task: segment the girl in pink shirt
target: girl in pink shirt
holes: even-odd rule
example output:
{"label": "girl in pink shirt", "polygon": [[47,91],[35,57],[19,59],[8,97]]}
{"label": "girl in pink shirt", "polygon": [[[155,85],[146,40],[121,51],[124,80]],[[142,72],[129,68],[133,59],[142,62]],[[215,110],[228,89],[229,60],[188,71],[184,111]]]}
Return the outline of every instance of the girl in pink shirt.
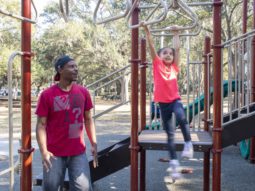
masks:
{"label": "girl in pink shirt", "polygon": [[173,38],[175,49],[166,47],[162,48],[157,52],[155,50],[153,41],[149,30],[146,25],[142,24],[143,28],[144,28],[149,45],[151,55],[153,62],[154,89],[154,101],[159,103],[161,117],[163,122],[163,127],[167,133],[168,139],[168,144],[170,157],[170,161],[168,170],[170,170],[173,179],[177,179],[181,177],[181,176],[177,169],[180,165],[177,157],[174,140],[175,129],[172,125],[172,113],[175,113],[176,119],[180,126],[185,141],[184,148],[182,154],[183,158],[193,158],[193,147],[192,143],[189,129],[189,125],[186,118],[183,106],[181,102],[178,87],[177,79],[177,75],[179,71],[178,65],[179,55],[179,38],[177,29]]}

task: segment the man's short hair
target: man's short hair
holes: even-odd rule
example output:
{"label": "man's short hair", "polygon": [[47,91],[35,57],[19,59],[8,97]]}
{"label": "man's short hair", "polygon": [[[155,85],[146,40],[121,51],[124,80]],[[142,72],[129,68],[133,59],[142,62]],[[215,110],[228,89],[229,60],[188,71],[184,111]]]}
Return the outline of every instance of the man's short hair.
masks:
{"label": "man's short hair", "polygon": [[54,65],[56,72],[57,72],[55,76],[54,75],[54,80],[57,81],[61,80],[60,79],[60,75],[58,71],[61,67],[62,69],[64,65],[69,62],[74,60],[74,59],[67,55],[65,55],[60,57],[56,60],[56,61]]}

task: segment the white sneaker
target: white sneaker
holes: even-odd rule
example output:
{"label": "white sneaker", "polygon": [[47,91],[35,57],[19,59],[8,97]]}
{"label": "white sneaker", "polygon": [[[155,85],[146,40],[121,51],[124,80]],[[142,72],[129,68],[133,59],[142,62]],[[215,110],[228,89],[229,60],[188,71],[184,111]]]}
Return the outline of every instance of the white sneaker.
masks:
{"label": "white sneaker", "polygon": [[194,150],[193,151],[193,146],[191,141],[187,142],[184,143],[184,148],[181,155],[182,158],[190,159],[193,158]]}
{"label": "white sneaker", "polygon": [[180,172],[179,173],[180,169],[180,166],[179,161],[175,159],[176,160],[171,160],[169,164],[169,169],[168,167],[167,172],[169,172],[172,179],[175,180],[182,178],[182,176]]}

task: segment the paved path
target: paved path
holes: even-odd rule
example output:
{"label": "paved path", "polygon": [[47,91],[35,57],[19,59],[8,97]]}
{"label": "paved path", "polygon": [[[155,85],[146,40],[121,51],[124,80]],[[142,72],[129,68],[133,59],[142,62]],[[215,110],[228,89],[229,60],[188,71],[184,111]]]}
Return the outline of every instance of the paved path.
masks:
{"label": "paved path", "polygon": [[[146,180],[147,184],[146,191],[198,191],[203,190],[202,183],[202,177],[203,170],[202,166],[203,160],[201,153],[196,153],[194,159],[189,161],[181,161],[182,166],[188,167],[192,167],[194,169],[193,174],[185,174],[182,180],[180,180],[173,184],[167,182],[166,183],[164,179],[167,174],[165,170],[167,167],[167,163],[162,163],[157,160],[161,157],[166,157],[167,153],[163,151],[148,151],[147,154],[147,163]],[[255,183],[254,179],[255,175],[255,166],[242,159],[240,156],[238,147],[232,146],[224,150],[222,157],[222,191],[255,191]],[[94,191],[130,191],[130,168],[128,167],[113,174],[94,183]],[[34,177],[41,172],[40,156],[38,150],[34,153],[33,174]],[[1,177],[0,182],[0,191],[7,191],[9,190],[6,182],[6,178]],[[19,178],[16,174],[16,179],[15,190],[19,191]],[[42,189],[39,187],[34,187],[33,190],[38,191]]]}

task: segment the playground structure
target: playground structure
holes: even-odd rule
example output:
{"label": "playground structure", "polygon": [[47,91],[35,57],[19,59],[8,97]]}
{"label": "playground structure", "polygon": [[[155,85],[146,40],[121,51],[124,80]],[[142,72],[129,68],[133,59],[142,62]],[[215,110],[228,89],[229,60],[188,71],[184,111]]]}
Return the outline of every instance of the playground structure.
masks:
{"label": "playground structure", "polygon": [[[255,122],[254,108],[255,96],[254,67],[255,60],[254,45],[254,30],[248,33],[244,30],[243,35],[223,43],[221,41],[221,21],[220,14],[222,2],[216,0],[212,3],[202,3],[199,5],[210,5],[214,7],[214,23],[213,53],[210,52],[211,47],[210,38],[206,37],[205,42],[204,59],[203,63],[204,67],[204,130],[192,131],[192,137],[194,141],[194,147],[195,151],[204,152],[204,190],[209,190],[210,186],[209,178],[210,168],[210,153],[212,150],[213,156],[213,171],[212,190],[220,190],[221,182],[221,153],[223,148],[242,140],[250,137],[255,136],[255,131],[251,124]],[[131,96],[131,131],[130,148],[128,139],[119,144],[113,146],[121,150],[130,157],[130,161],[123,161],[123,164],[117,167],[111,164],[117,170],[131,164],[131,176],[130,189],[134,191],[138,190],[138,154],[140,151],[140,190],[145,190],[145,162],[146,150],[154,149],[158,149],[162,150],[166,149],[165,135],[163,131],[147,131],[142,129],[146,126],[145,108],[146,100],[146,53],[145,48],[146,44],[145,39],[141,40],[141,56],[138,55],[138,47],[139,43],[138,36],[140,23],[139,22],[139,0],[133,0],[131,4],[128,0],[125,14],[115,18],[111,18],[98,22],[98,24],[110,21],[124,17],[131,17],[132,41],[131,72],[131,85],[132,89]],[[31,25],[28,19],[31,18],[31,0],[22,0],[23,11],[22,20],[22,52],[20,53],[22,57],[22,143],[22,147],[19,151],[22,156],[22,161],[21,190],[31,190],[32,186],[31,179],[31,168],[32,162],[31,157],[33,150],[31,147],[31,115],[30,111],[31,105],[31,59]],[[175,4],[165,5],[163,0],[154,9],[163,7],[163,13],[161,13],[159,18],[151,22],[149,16],[146,24],[151,24],[160,22],[164,19],[169,8],[173,6],[178,6]],[[141,123],[138,125],[138,88],[138,70],[139,64],[141,65],[140,76],[140,111]],[[96,180],[113,172],[108,169],[97,169],[98,171],[94,177],[92,172],[92,179]],[[228,63],[227,69],[228,73],[227,79],[223,79],[223,67],[222,60],[227,57]],[[213,79],[218,79],[213,81],[213,93],[211,93],[210,86],[211,75],[210,68],[211,59],[213,59]],[[250,158],[251,162],[255,163],[254,150],[254,140],[252,138]],[[101,152],[102,156],[101,160],[102,168],[108,165],[103,165],[106,160],[104,153],[109,153],[110,148]],[[195,24],[190,27],[193,28],[199,25],[194,14],[190,14]],[[177,149],[182,150],[183,140],[177,139]],[[228,84],[226,89],[229,96],[223,100],[224,89],[224,83]],[[210,105],[211,101],[210,97],[213,97],[213,113],[210,112]],[[201,106],[197,105],[197,113],[200,113]],[[184,6],[182,1],[171,1],[172,3],[177,2]],[[224,111],[224,103],[227,103],[227,109]],[[138,133],[139,125],[143,131]],[[118,156],[122,152],[115,151]],[[246,63],[244,57],[246,53],[247,56]],[[98,1],[97,8],[98,8],[101,1]],[[187,107],[193,110],[196,107]],[[96,19],[96,11],[95,10],[94,19]],[[191,10],[184,8],[187,12]],[[177,132],[177,137],[181,133]],[[247,70],[243,69],[247,66]],[[232,92],[233,86],[235,90]],[[108,171],[108,173],[102,173]]]}
{"label": "playground structure", "polygon": [[[205,93],[204,97],[205,101],[205,109],[204,126],[207,131],[212,129],[214,135],[213,140],[208,137],[206,133],[194,144],[197,151],[203,151],[205,156],[204,161],[204,189],[209,190],[209,165],[210,151],[212,148],[213,154],[213,190],[220,190],[220,159],[222,148],[254,135],[250,122],[254,120],[253,112],[254,110],[252,102],[254,102],[252,97],[253,93],[251,88],[245,89],[243,85],[251,83],[249,87],[253,87],[251,77],[245,80],[244,76],[253,76],[246,72],[245,75],[237,69],[232,73],[232,68],[244,68],[243,58],[244,54],[244,48],[237,48],[232,46],[232,44],[242,44],[247,43],[247,46],[252,45],[252,33],[233,39],[221,45],[220,32],[220,18],[218,17],[222,3],[218,0],[213,3],[206,3],[206,5],[213,5],[215,18],[214,23],[214,51],[212,55],[210,52],[210,45],[208,37],[206,40],[206,49],[204,54],[205,58],[204,64],[205,66],[205,75],[204,79],[205,85]],[[138,32],[136,28],[140,26],[138,19],[138,10],[145,7],[138,7],[137,1],[133,1],[132,12],[132,23],[128,26],[132,29],[132,55],[131,60],[132,66],[132,116],[131,149],[131,190],[138,190],[138,184],[137,165],[138,158],[137,154],[140,146],[144,149],[166,149],[165,138],[158,140],[152,138],[161,132],[156,132],[142,131],[139,137],[139,144],[137,140],[138,128],[137,120],[138,118],[138,111],[137,107],[138,103],[137,96],[138,98],[137,88],[138,84],[137,79],[138,72],[137,63],[139,62],[137,52],[138,36]],[[223,66],[220,61],[221,59],[221,52],[220,48],[228,50],[228,69],[229,75],[227,83],[221,84],[223,81]],[[142,149],[140,156],[141,156],[140,167],[141,171],[140,182],[140,190],[145,190],[144,175],[145,167],[143,161],[145,153]],[[210,77],[209,68],[210,63],[209,58],[213,56],[214,62],[214,68],[213,79],[216,79],[213,86],[214,94],[211,93],[209,82]],[[224,96],[227,96],[228,111],[224,114],[223,109],[223,99],[222,90],[224,86]],[[211,102],[211,96],[213,96],[214,107],[213,112],[213,120],[209,108]],[[240,55],[233,62],[231,49],[235,50],[235,55]],[[141,112],[143,114],[144,103],[143,97],[141,100]],[[144,128],[143,115],[141,114],[141,123],[140,127]],[[246,127],[245,132],[242,130],[237,130],[241,125]],[[230,104],[233,99],[236,99],[234,108]],[[251,162],[254,162],[253,155],[251,152]],[[253,67],[251,63],[249,67],[251,72]],[[141,90],[144,84],[141,79]],[[244,9],[248,4],[244,2]],[[111,21],[109,17],[105,22]],[[219,66],[216,67],[216,63],[220,63]],[[235,88],[233,96],[231,93]],[[162,7],[166,7],[160,2]],[[223,133],[221,142],[221,132]],[[179,150],[182,143],[180,141]],[[255,148],[251,147],[252,152]],[[147,20],[144,23],[149,24]],[[136,10],[133,6],[137,6]],[[146,133],[150,134],[147,137]],[[154,7],[158,8],[160,5]],[[239,102],[242,98],[244,100]],[[202,107],[196,106],[200,109]],[[197,135],[199,133],[193,132]],[[230,43],[230,47],[227,45]],[[246,50],[252,50],[252,48]],[[97,6],[99,6],[100,1]],[[178,140],[177,145],[178,148]]]}

